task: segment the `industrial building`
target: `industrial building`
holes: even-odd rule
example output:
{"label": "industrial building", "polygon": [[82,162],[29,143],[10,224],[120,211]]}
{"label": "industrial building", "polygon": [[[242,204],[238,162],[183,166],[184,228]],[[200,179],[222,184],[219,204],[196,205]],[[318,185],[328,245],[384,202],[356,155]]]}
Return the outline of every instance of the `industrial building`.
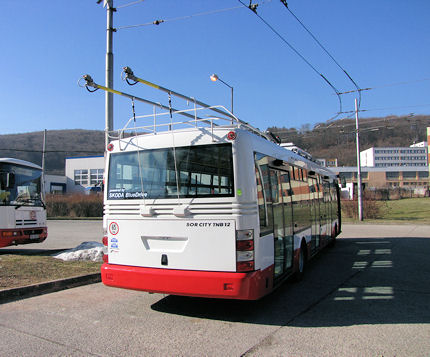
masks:
{"label": "industrial building", "polygon": [[361,167],[393,167],[397,166],[402,167],[424,167],[428,166],[428,142],[422,142],[420,143],[411,145],[410,147],[373,147],[360,152]]}

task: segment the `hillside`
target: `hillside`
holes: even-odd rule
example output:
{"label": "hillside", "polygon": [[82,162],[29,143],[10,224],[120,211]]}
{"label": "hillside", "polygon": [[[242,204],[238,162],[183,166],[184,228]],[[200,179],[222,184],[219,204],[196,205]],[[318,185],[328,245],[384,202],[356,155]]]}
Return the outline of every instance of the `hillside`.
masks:
{"label": "hillside", "polygon": [[[271,127],[267,129],[281,138],[283,142],[293,142],[298,146],[312,154],[316,158],[337,158],[340,166],[356,165],[355,126],[355,119],[344,119],[315,125],[313,129],[308,125],[304,125],[300,128]],[[413,143],[426,140],[426,127],[430,125],[430,115],[401,117],[393,116],[382,118],[370,118],[360,119],[360,137],[361,151],[373,146],[408,146]],[[82,130],[76,129],[74,130],[56,130],[47,132],[46,161],[46,170],[48,174],[64,174],[65,157],[102,155],[104,147],[104,131]],[[0,135],[0,157],[12,157],[29,161],[41,165],[43,140],[43,131],[19,134]]]}
{"label": "hillside", "polygon": [[[344,119],[334,121],[328,124],[326,123],[316,124],[312,130],[307,124],[300,129],[271,127],[267,129],[281,138],[282,142],[293,142],[299,147],[310,153],[315,158],[338,158],[338,166],[351,166],[356,165],[356,151],[355,136],[356,134],[355,119]],[[360,130],[360,152],[371,147],[396,146],[408,146],[416,142],[426,141],[426,127],[430,126],[430,115],[423,115],[421,116],[409,116],[401,117],[393,116],[382,118],[364,118],[359,120]]]}
{"label": "hillside", "polygon": [[[47,132],[45,163],[47,174],[53,174],[64,175],[65,161],[65,157],[87,156],[102,155],[104,148],[104,131],[81,130],[77,129],[75,130],[56,130]],[[11,157],[29,161],[41,165],[42,159],[43,137],[43,131],[18,134],[0,135],[0,157]]]}

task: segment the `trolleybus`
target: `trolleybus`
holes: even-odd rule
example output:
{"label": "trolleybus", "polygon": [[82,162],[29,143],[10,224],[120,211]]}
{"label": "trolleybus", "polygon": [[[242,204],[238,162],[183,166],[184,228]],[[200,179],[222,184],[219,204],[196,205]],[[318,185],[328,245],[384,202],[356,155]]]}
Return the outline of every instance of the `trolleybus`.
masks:
{"label": "trolleybus", "polygon": [[46,207],[42,199],[42,168],[30,162],[11,158],[0,158],[0,247],[22,244],[42,242],[46,239],[47,235],[46,214]]}
{"label": "trolleybus", "polygon": [[[168,294],[202,297],[255,300],[271,292],[291,276],[301,277],[308,261],[324,247],[333,242],[341,229],[338,179],[332,172],[306,157],[282,147],[269,135],[240,120],[223,107],[209,105],[136,77],[127,66],[124,70],[128,84],[142,83],[169,93],[169,107],[96,84],[89,75],[84,76],[86,87],[100,89],[132,99],[133,116],[107,146],[103,225],[104,229],[105,261],[101,269],[103,283],[109,286]],[[136,99],[153,106],[153,114],[136,117],[134,111]],[[187,100],[195,108],[179,110],[172,107],[171,95]]]}

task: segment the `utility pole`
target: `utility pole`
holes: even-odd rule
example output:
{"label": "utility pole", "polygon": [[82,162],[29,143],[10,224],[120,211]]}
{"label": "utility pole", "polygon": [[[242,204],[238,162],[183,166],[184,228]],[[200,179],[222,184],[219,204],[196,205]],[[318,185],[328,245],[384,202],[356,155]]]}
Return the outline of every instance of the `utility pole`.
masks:
{"label": "utility pole", "polygon": [[46,143],[46,137],[47,131],[45,128],[43,138],[42,157],[42,182],[41,193],[42,199],[44,199],[45,189],[45,161]]}
{"label": "utility pole", "polygon": [[[105,87],[112,89],[113,87],[113,31],[114,33],[113,24],[113,14],[115,10],[113,6],[113,0],[104,0],[104,4],[107,8],[107,26],[106,31],[107,31],[106,54],[106,66]],[[109,92],[106,92],[105,97],[105,149],[109,142],[109,132],[113,130],[113,94]]]}
{"label": "utility pole", "polygon": [[357,97],[355,100],[355,107],[356,129],[356,139],[357,161],[357,181],[358,203],[358,215],[359,221],[363,221],[363,216],[362,195],[362,190],[361,169],[360,151],[359,134],[359,127],[358,110]]}

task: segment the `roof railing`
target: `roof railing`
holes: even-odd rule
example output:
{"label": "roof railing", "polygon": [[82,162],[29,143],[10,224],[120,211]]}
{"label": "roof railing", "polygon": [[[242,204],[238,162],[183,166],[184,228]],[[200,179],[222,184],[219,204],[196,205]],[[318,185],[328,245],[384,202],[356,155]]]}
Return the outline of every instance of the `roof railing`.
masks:
{"label": "roof railing", "polygon": [[[124,138],[125,133],[138,130],[144,133],[156,133],[161,131],[181,129],[188,127],[202,128],[203,127],[210,128],[213,136],[213,128],[217,126],[229,126],[237,128],[242,128],[249,131],[270,141],[274,141],[273,137],[266,133],[241,120],[223,106],[213,106],[150,82],[137,77],[133,73],[129,67],[124,67],[125,80],[131,85],[135,84],[138,82],[167,93],[169,96],[169,106],[165,105],[110,88],[95,83],[90,75],[84,75],[77,84],[86,88],[90,93],[100,89],[110,93],[126,97],[132,100],[134,114],[134,100],[153,106],[153,114],[134,116],[130,118],[122,129],[107,133],[111,139],[120,139]],[[171,106],[171,95],[178,97],[194,104],[194,108],[190,109],[177,109]],[[152,117],[152,123],[141,126],[136,126],[136,119],[145,120]],[[181,120],[175,120],[178,115],[182,116]],[[85,82],[84,86],[80,84],[82,78]],[[157,112],[158,108],[166,111],[164,112]],[[130,84],[129,80],[136,81]],[[91,91],[89,88],[95,88]]]}

